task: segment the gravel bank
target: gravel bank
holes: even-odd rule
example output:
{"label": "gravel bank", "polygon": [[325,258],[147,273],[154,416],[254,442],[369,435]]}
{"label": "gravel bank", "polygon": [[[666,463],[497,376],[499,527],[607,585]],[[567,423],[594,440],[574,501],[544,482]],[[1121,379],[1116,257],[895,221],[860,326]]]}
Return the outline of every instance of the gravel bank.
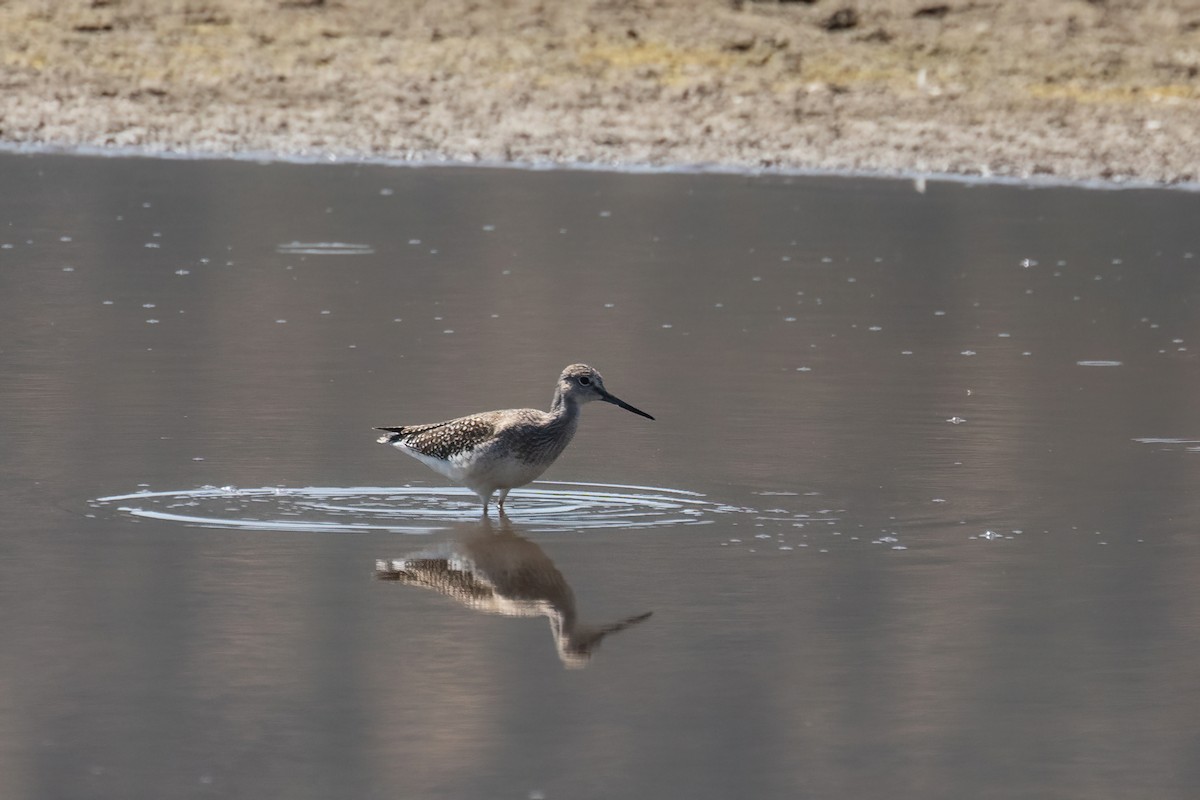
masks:
{"label": "gravel bank", "polygon": [[0,0],[0,145],[94,147],[194,153],[268,152],[294,156],[637,166],[704,165],[750,169],[851,170],[883,174],[920,172],[1164,183],[1200,182],[1200,3],[1181,0],[1044,0],[1040,2],[936,2],[932,0],[737,2],[710,0],[444,0],[422,3],[393,0],[90,0]]}

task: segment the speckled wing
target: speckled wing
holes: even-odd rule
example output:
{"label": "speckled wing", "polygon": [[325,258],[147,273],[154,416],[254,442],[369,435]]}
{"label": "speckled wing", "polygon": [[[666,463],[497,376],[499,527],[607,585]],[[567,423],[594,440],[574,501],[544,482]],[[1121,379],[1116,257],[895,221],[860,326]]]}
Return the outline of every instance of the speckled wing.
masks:
{"label": "speckled wing", "polygon": [[376,429],[388,432],[378,439],[378,443],[400,445],[415,454],[439,461],[449,461],[455,457],[469,451],[493,438],[496,428],[494,421],[483,415],[475,415],[433,424]]}

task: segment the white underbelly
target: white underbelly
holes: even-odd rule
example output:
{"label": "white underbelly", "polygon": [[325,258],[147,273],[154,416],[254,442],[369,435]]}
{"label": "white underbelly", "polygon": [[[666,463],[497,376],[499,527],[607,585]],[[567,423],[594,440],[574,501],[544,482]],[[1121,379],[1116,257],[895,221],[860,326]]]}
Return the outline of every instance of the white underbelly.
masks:
{"label": "white underbelly", "polygon": [[519,487],[531,482],[544,472],[548,464],[527,462],[513,457],[495,457],[492,453],[476,449],[444,460],[423,454],[398,442],[396,447],[448,479],[475,489],[492,490]]}

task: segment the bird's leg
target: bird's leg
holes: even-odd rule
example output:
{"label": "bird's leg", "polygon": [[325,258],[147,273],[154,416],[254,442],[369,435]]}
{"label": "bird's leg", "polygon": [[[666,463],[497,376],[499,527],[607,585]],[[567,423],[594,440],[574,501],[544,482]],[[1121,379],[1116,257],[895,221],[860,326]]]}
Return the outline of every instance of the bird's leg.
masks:
{"label": "bird's leg", "polygon": [[500,493],[498,503],[499,510],[501,514],[505,513],[504,507],[504,503],[510,489],[507,488],[500,490]]}
{"label": "bird's leg", "polygon": [[477,492],[483,503],[482,514],[485,518],[488,514],[488,506],[494,490],[486,493]]}

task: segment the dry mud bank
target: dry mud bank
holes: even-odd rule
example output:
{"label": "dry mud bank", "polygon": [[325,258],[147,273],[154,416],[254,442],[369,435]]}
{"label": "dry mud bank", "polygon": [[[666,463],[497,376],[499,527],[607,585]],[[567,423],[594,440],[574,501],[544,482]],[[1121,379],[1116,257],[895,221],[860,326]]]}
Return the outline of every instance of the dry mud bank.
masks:
{"label": "dry mud bank", "polygon": [[444,0],[418,3],[393,0],[79,0],[0,0],[0,143],[210,153],[242,152],[429,160],[850,170],[1179,182],[1200,182],[1200,3],[1181,0],[1045,0],[1041,2],[936,2],[932,0],[761,2],[718,0]]}

